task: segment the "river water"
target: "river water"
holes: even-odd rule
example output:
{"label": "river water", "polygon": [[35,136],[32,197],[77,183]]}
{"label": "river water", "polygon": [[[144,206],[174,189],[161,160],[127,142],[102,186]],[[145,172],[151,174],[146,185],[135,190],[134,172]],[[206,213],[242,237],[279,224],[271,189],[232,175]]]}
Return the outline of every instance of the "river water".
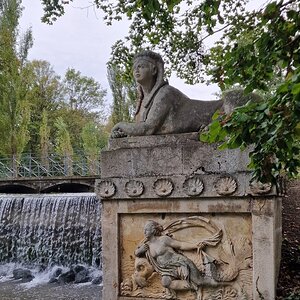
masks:
{"label": "river water", "polygon": [[102,286],[98,285],[94,285],[90,283],[80,284],[73,285],[73,284],[68,285],[48,284],[41,284],[34,287],[28,288],[23,284],[16,281],[7,281],[5,282],[0,282],[0,299],[3,300],[100,300],[103,298],[101,296]]}
{"label": "river water", "polygon": [[[89,300],[101,299],[102,284],[92,284],[90,280],[101,277],[101,229],[100,224],[101,204],[94,194],[90,193],[80,194],[26,195],[0,195],[0,300]],[[89,282],[76,284],[48,283],[56,268],[61,268],[65,272],[78,265],[83,265],[88,272],[90,278]],[[13,271],[19,268],[28,269],[34,277],[31,281],[13,279]]]}

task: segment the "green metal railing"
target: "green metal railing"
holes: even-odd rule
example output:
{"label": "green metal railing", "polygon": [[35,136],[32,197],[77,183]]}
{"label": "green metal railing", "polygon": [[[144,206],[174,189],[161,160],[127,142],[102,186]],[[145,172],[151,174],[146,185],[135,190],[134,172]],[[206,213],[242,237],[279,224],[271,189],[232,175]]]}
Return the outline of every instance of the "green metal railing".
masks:
{"label": "green metal railing", "polygon": [[71,156],[60,156],[56,154],[51,154],[47,157],[40,157],[29,154],[24,154],[18,159],[14,157],[8,158],[0,158],[0,179],[20,178],[43,177],[82,176],[94,176],[100,174],[100,162],[99,158],[95,159],[90,158],[82,154],[75,154]]}

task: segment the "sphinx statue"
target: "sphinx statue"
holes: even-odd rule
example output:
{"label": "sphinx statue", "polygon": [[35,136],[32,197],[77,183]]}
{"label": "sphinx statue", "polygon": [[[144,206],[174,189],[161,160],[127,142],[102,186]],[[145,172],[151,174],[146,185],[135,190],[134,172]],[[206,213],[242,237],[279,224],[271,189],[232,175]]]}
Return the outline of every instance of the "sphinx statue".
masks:
{"label": "sphinx statue", "polygon": [[243,105],[249,100],[249,96],[244,96],[241,90],[231,92],[231,94],[220,100],[213,101],[193,100],[174,87],[170,85],[164,79],[164,63],[162,57],[156,53],[149,50],[139,53],[134,57],[133,70],[133,75],[137,83],[139,97],[137,101],[137,106],[134,123],[120,122],[113,127],[111,134],[111,138],[116,138],[130,136],[159,135],[164,134],[171,134],[197,132],[211,122],[211,118],[216,110],[221,110],[227,113],[233,109],[233,107]]}

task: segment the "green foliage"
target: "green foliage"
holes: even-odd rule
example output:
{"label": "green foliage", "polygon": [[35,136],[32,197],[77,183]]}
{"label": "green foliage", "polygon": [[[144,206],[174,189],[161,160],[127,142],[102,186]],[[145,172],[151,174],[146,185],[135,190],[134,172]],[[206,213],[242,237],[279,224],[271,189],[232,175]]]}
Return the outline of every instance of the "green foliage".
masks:
{"label": "green foliage", "polygon": [[64,14],[64,5],[69,3],[69,1],[60,0],[42,0],[43,5],[45,6],[44,15],[42,18],[42,21],[50,24],[54,24],[52,23],[57,20],[57,18]]}
{"label": "green foliage", "polygon": [[98,130],[93,122],[88,122],[83,128],[81,133],[81,137],[83,141],[83,147],[84,151],[87,156],[94,157],[98,156],[100,152],[99,141],[99,130]]}
{"label": "green foliage", "polygon": [[55,125],[57,129],[56,138],[56,145],[55,149],[57,153],[58,154],[62,156],[71,157],[73,154],[73,150],[72,146],[69,132],[66,124],[63,119],[62,117],[58,118],[55,124]]}
{"label": "green foliage", "polygon": [[93,78],[82,76],[80,72],[71,69],[67,70],[63,80],[55,73],[52,67],[47,61],[39,60],[27,61],[28,52],[32,44],[32,35],[30,30],[26,31],[24,35],[19,35],[19,21],[22,13],[21,0],[3,0],[0,4],[0,141],[0,156],[19,158],[22,152],[28,151],[34,154],[39,154],[43,157],[47,156],[53,146],[62,155],[72,155],[73,148],[77,151],[83,150],[83,144],[80,138],[82,130],[86,124],[92,122],[95,128],[100,128],[97,137],[98,145],[103,147],[107,140],[107,135],[103,130],[103,121],[104,99],[106,92]]}
{"label": "green foliage", "polygon": [[[107,24],[126,16],[131,22],[128,37],[123,41],[117,41],[113,49],[113,61],[119,65],[125,65],[126,72],[130,72],[132,56],[144,46],[163,52],[166,63],[190,84],[203,81],[203,74],[210,75],[209,81],[218,83],[223,91],[237,84],[245,87],[246,94],[254,90],[266,92],[265,102],[261,104],[249,104],[229,116],[220,116],[211,126],[211,134],[201,138],[211,142],[224,139],[227,134],[223,147],[245,147],[249,145],[254,147],[251,156],[251,166],[255,171],[255,176],[263,180],[275,180],[282,171],[293,177],[299,168],[299,97],[300,37],[299,33],[300,23],[300,4],[298,0],[274,0],[268,1],[252,10],[246,9],[246,0],[217,0],[182,1],[174,0],[169,1],[159,0],[135,1],[128,0],[116,1],[112,0],[104,1],[93,0],[95,4],[104,11]],[[63,12],[63,2],[43,0],[46,16],[57,16]],[[203,42],[215,34],[220,34],[211,49],[205,50]]]}
{"label": "green foliage", "polygon": [[25,150],[25,151],[35,153],[40,152],[40,128],[43,121],[44,111],[47,115],[47,122],[49,129],[52,128],[52,134],[51,131],[48,135],[53,135],[54,130],[55,114],[54,112],[59,108],[59,103],[62,96],[62,83],[60,82],[60,78],[54,71],[49,62],[41,60],[34,60],[27,63],[27,68],[31,69],[31,75],[28,79],[30,84],[28,92],[28,99],[30,99],[31,107],[31,117],[29,127],[30,141]]}
{"label": "green foliage", "polygon": [[89,170],[90,174],[96,174],[97,172],[97,168],[98,162],[100,158],[100,152],[103,147],[104,147],[103,141],[105,138],[105,145],[108,138],[103,131],[102,128],[97,127],[94,122],[88,122],[83,128],[81,133],[81,137],[83,142],[83,145],[84,153],[86,157],[88,162]]}
{"label": "green foliage", "polygon": [[110,87],[112,92],[113,98],[112,114],[111,117],[113,125],[119,122],[123,121],[132,122],[136,103],[136,86],[134,82],[126,82],[123,78],[123,72],[116,67],[110,66],[108,69],[108,73],[107,75]]}
{"label": "green foliage", "polygon": [[42,119],[39,132],[40,138],[40,149],[41,157],[48,157],[50,145],[50,128],[48,124],[48,114],[46,110],[43,110],[42,115]]}
{"label": "green foliage", "polygon": [[47,122],[50,131],[48,145],[55,144],[54,137],[56,133],[56,128],[55,123],[58,118],[62,118],[65,122],[67,126],[74,151],[82,151],[82,145],[80,135],[82,130],[86,123],[94,122],[95,126],[99,126],[103,121],[102,111],[104,110],[104,96],[106,92],[101,88],[100,84],[93,79],[81,75],[81,73],[72,69],[67,70],[66,74],[62,80],[54,71],[49,62],[41,60],[35,60],[26,64],[31,71],[31,75],[29,79],[30,87],[28,93],[31,103],[31,107],[32,113],[29,127],[31,140],[26,150],[35,153],[40,152],[40,128],[43,121],[41,111],[47,112]]}
{"label": "green foliage", "polygon": [[68,69],[66,73],[63,81],[64,93],[64,100],[69,106],[72,110],[82,110],[89,111],[93,109],[98,109],[102,108],[105,94],[106,96],[106,91],[102,89],[99,83],[92,78],[86,76],[82,76],[80,72],[73,69]]}
{"label": "green foliage", "polygon": [[300,81],[300,67],[293,76],[288,79],[278,87],[276,93],[263,102],[253,102],[249,101],[246,105],[236,109],[230,115],[220,114],[216,114],[213,121],[209,127],[209,132],[201,134],[201,140],[205,142],[223,142],[219,148],[221,149],[230,148],[239,148],[244,149],[248,146],[254,146],[250,154],[251,162],[249,167],[254,170],[254,177],[264,181],[276,181],[283,171],[291,177],[295,177],[298,173],[300,165],[299,155],[300,153],[300,93],[298,88]]}
{"label": "green foliage", "polygon": [[30,77],[30,71],[26,66],[26,61],[29,48],[32,46],[32,38],[30,29],[21,38],[18,34],[18,24],[21,13],[21,2],[16,0],[6,0],[1,2],[0,11],[0,89],[0,137],[1,141],[0,148],[1,155],[9,154],[12,156],[18,157],[22,152],[29,140],[29,134],[28,127],[30,119],[30,105],[27,92],[29,87],[28,77]]}

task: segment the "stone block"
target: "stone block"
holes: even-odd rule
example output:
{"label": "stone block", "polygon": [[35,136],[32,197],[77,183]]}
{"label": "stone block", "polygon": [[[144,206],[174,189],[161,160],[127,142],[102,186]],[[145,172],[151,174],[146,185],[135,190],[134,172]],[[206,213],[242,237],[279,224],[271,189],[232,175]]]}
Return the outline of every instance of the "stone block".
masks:
{"label": "stone block", "polygon": [[102,200],[103,300],[163,299],[205,300],[214,299],[265,299],[274,300],[280,260],[281,232],[281,199],[278,195],[278,188],[268,184],[250,183],[251,175],[247,169],[248,159],[248,151],[242,152],[237,150],[219,151],[216,145],[209,145],[198,142],[197,134],[183,134],[177,135],[124,138],[111,141],[109,149],[102,153],[102,170],[101,179],[96,182],[96,192]]}

